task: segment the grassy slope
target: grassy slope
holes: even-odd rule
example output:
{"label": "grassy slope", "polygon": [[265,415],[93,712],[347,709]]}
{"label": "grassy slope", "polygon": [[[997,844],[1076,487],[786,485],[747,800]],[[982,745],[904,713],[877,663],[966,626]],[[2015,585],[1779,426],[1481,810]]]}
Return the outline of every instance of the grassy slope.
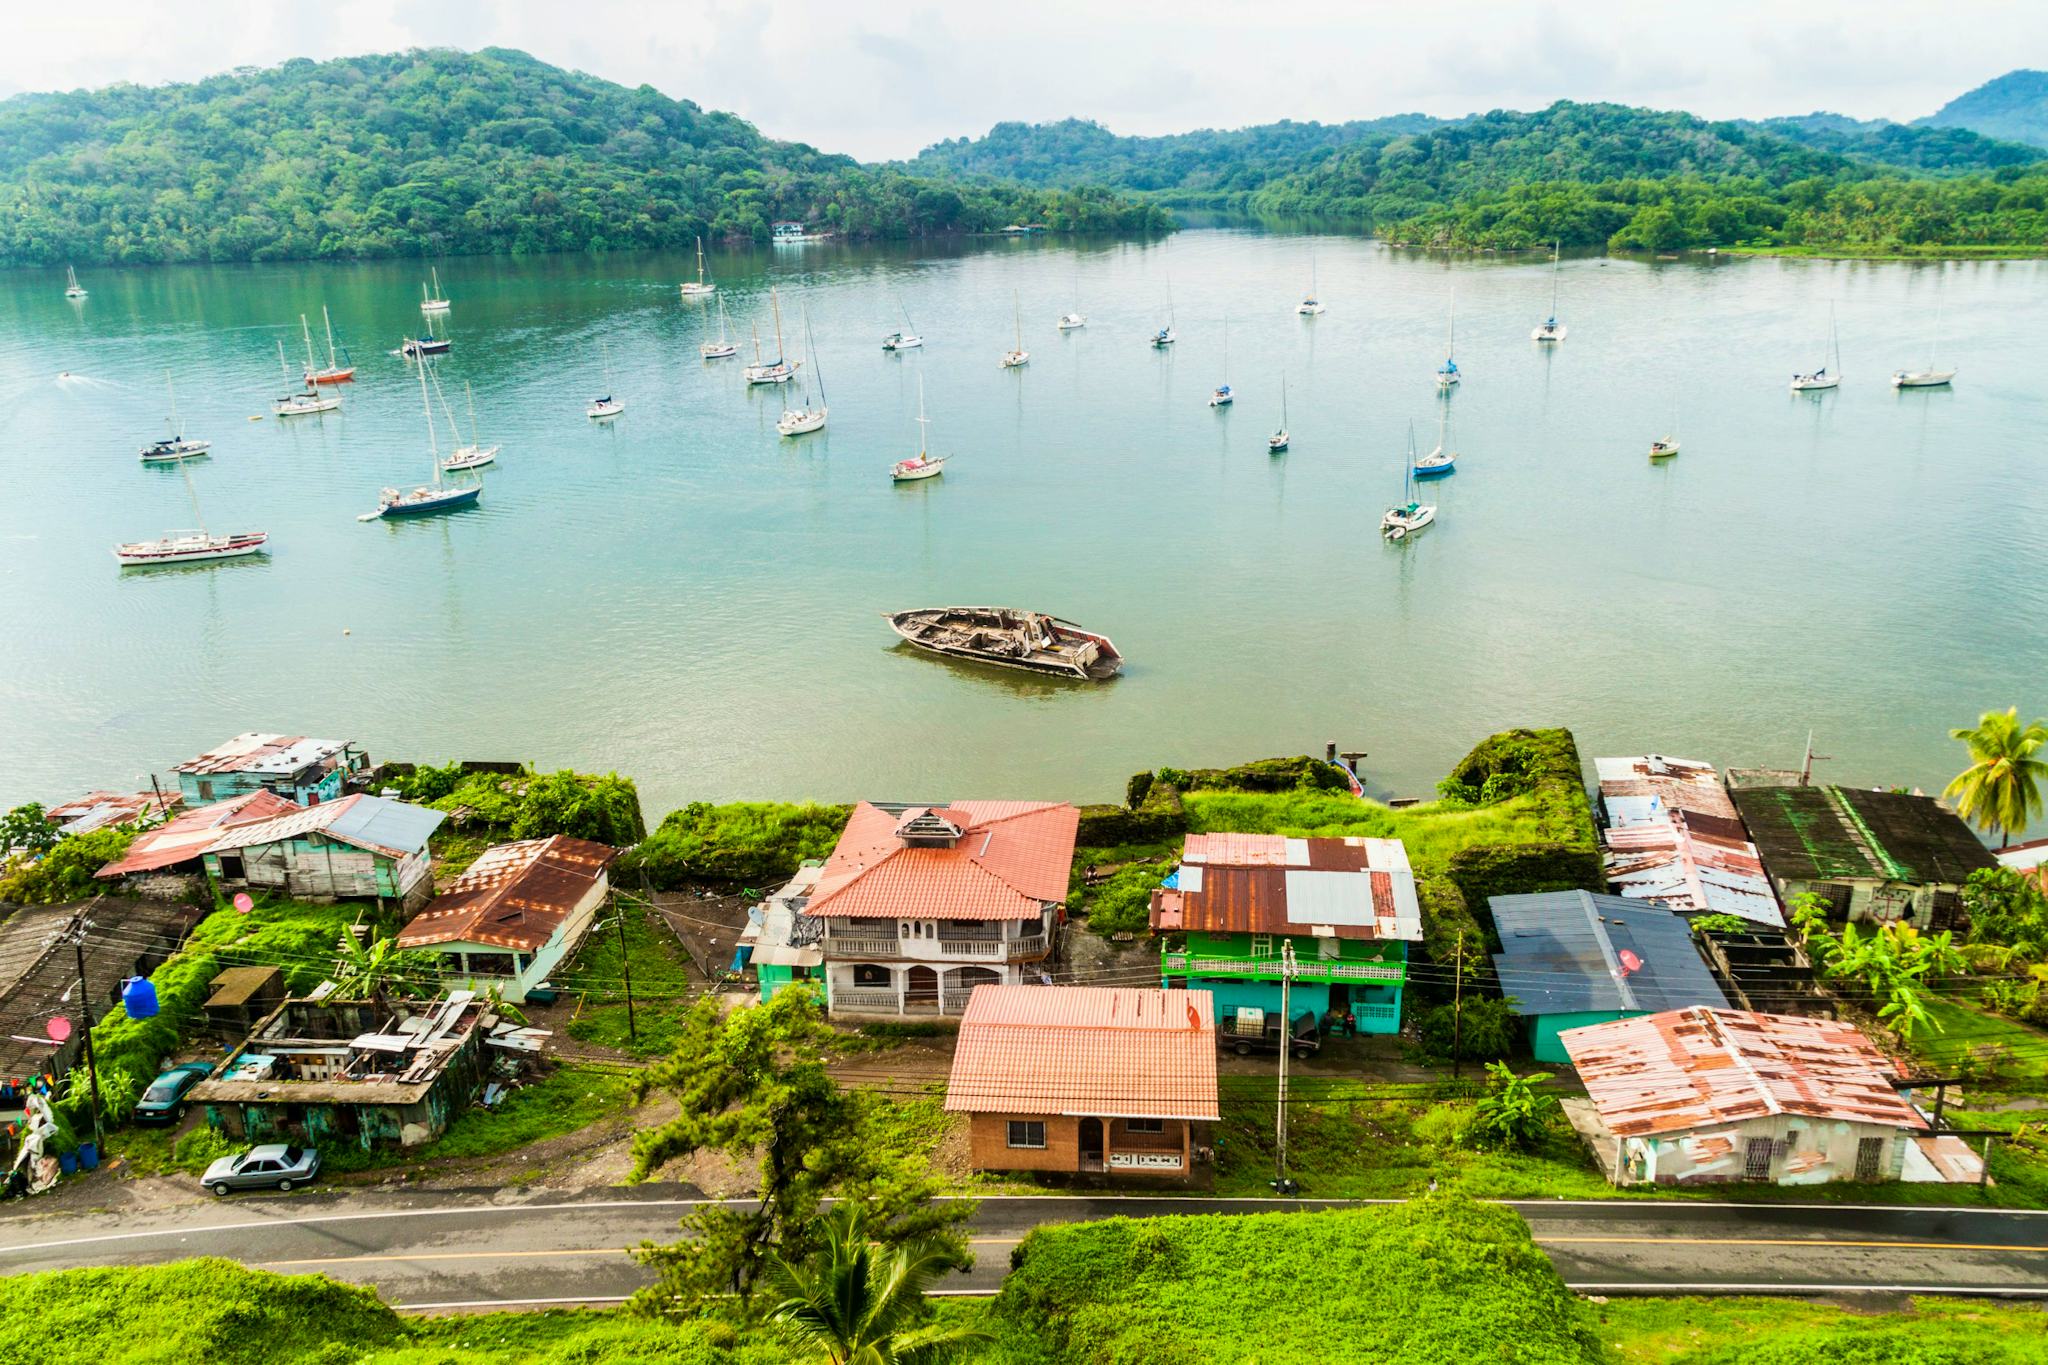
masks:
{"label": "grassy slope", "polygon": [[2048,1033],[1957,1000],[1945,999],[1930,1003],[1927,1010],[1940,1031],[1922,1031],[1913,1040],[1912,1049],[1927,1067],[1941,1074],[1953,1074],[1959,1063],[1988,1060],[1996,1064],[1980,1068],[1986,1073],[2019,1080],[2048,1080]]}
{"label": "grassy slope", "polygon": [[1965,1300],[1914,1299],[1906,1311],[1878,1312],[1784,1299],[1624,1299],[1598,1306],[1599,1335],[1616,1365],[1866,1365],[2033,1365],[2048,1360],[2048,1321],[2040,1306]]}

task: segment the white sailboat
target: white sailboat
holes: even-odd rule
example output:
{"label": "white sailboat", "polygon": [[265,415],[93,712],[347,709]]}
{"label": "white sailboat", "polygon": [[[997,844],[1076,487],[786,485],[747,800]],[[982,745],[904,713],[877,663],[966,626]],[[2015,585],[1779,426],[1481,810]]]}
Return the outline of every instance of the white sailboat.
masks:
{"label": "white sailboat", "polygon": [[1930,358],[1927,368],[1919,370],[1899,370],[1892,375],[1890,381],[1892,387],[1896,389],[1937,387],[1949,385],[1957,373],[1957,368],[1940,369],[1936,361],[1941,318],[1941,306],[1938,302],[1936,311],[1933,331],[1930,338]]}
{"label": "white sailboat", "polygon": [[117,545],[112,552],[123,567],[150,567],[197,563],[252,555],[262,550],[268,539],[267,531],[249,531],[215,534],[207,530],[188,466],[178,461],[198,527],[194,529],[166,531],[159,539]]}
{"label": "white sailboat", "polygon": [[1384,513],[1381,525],[1381,535],[1390,540],[1401,540],[1433,523],[1437,509],[1434,504],[1422,504],[1415,496],[1414,471],[1417,460],[1413,421],[1409,425],[1408,445],[1404,465],[1404,501]]}
{"label": "white sailboat", "polygon": [[774,316],[776,355],[772,362],[763,363],[760,356],[758,330],[755,337],[756,356],[755,363],[746,367],[742,375],[749,384],[782,384],[790,381],[801,362],[789,362],[784,355],[784,345],[780,323],[778,292],[771,288],[771,304]]}
{"label": "white sailboat", "polygon": [[171,372],[167,369],[166,376],[170,401],[168,419],[169,435],[141,449],[139,457],[143,463],[160,463],[181,462],[186,459],[205,455],[212,448],[209,441],[186,438],[176,405],[174,385]]}
{"label": "white sailboat", "polygon": [[1446,361],[1436,370],[1436,382],[1439,389],[1448,390],[1461,382],[1462,375],[1454,359],[1455,321],[1455,299],[1453,298],[1450,307],[1450,318],[1447,331]]}
{"label": "white sailboat", "polygon": [[1440,422],[1438,443],[1432,451],[1413,460],[1413,476],[1418,480],[1441,477],[1453,473],[1457,457],[1450,444],[1450,402],[1441,400],[1438,405]]}
{"label": "white sailboat", "polygon": [[1168,276],[1166,284],[1169,317],[1167,324],[1158,329],[1150,339],[1150,344],[1156,349],[1162,349],[1177,343],[1170,277]]}
{"label": "white sailboat", "polygon": [[1276,454],[1286,451],[1289,447],[1291,439],[1288,427],[1287,410],[1286,380],[1283,372],[1282,385],[1282,421],[1277,431],[1268,438],[1269,453]]}
{"label": "white sailboat", "polygon": [[613,395],[609,361],[608,343],[601,343],[605,380],[605,393],[592,400],[586,408],[586,415],[593,419],[609,419],[623,412],[624,404]]}
{"label": "white sailboat", "polygon": [[450,301],[442,296],[437,267],[430,267],[432,278],[432,291],[429,295],[427,283],[422,282],[423,299],[420,310],[424,313],[437,313],[449,311],[451,305]]}
{"label": "white sailboat", "polygon": [[1838,340],[1836,328],[1834,304],[1830,302],[1829,340],[1822,367],[1810,372],[1795,373],[1790,382],[1790,389],[1794,392],[1825,391],[1837,388],[1841,381]]}
{"label": "white sailboat", "polygon": [[1304,316],[1315,316],[1323,314],[1326,310],[1325,305],[1320,301],[1317,286],[1315,256],[1311,251],[1311,286],[1297,307],[1297,314]]}
{"label": "white sailboat", "polygon": [[920,427],[920,449],[914,457],[896,462],[892,467],[892,481],[898,483],[918,481],[941,475],[948,457],[932,457],[928,452],[928,420],[925,414],[923,383],[920,375],[919,390],[919,410],[917,420]]}
{"label": "white sailboat", "polygon": [[1680,453],[1681,445],[1679,435],[1677,414],[1675,409],[1669,435],[1652,441],[1649,450],[1649,460],[1656,461],[1671,458]]}
{"label": "white sailboat", "polygon": [[[308,386],[304,391],[281,396],[273,400],[272,410],[274,415],[281,417],[308,415],[337,410],[343,405],[339,393],[321,391]],[[280,367],[286,378],[290,379],[290,369],[286,362],[281,337],[278,342]]]}
{"label": "white sailboat", "polygon": [[1061,315],[1056,325],[1058,330],[1062,332],[1083,328],[1087,325],[1087,317],[1079,310],[1078,303],[1079,288],[1077,271],[1075,283],[1075,306],[1073,310]]}
{"label": "white sailboat", "polygon": [[1532,340],[1539,342],[1558,342],[1564,339],[1568,330],[1558,317],[1558,295],[1559,267],[1561,252],[1561,238],[1553,246],[1553,297],[1549,317],[1531,332]]}
{"label": "white sailboat", "polygon": [[1229,406],[1234,403],[1234,393],[1228,379],[1228,321],[1226,316],[1223,321],[1223,382],[1213,390],[1207,405],[1213,408]]}
{"label": "white sailboat", "polygon": [[826,424],[828,412],[822,375],[822,369],[818,361],[806,307],[804,311],[806,347],[819,391],[817,406],[811,407],[807,392],[803,407],[785,410],[777,424],[778,433],[786,438],[821,430]]}
{"label": "white sailboat", "polygon": [[707,296],[715,292],[715,285],[707,282],[705,278],[704,259],[701,236],[696,238],[697,277],[695,281],[686,281],[680,284],[679,289],[681,296],[686,298]]}
{"label": "white sailboat", "polygon": [[1017,293],[1013,289],[1013,315],[1015,320],[1016,340],[1014,348],[1005,355],[1000,363],[1000,368],[1009,369],[1020,367],[1028,363],[1030,358],[1029,353],[1023,349],[1021,341],[1021,305]]}
{"label": "white sailboat", "polygon": [[899,306],[899,310],[903,315],[905,327],[889,334],[884,337],[881,344],[884,352],[896,352],[924,347],[924,340],[915,328],[914,322],[908,317],[907,310]]}
{"label": "white sailboat", "polygon": [[707,360],[729,358],[737,354],[737,346],[730,341],[727,332],[727,319],[722,294],[718,299],[719,335],[715,342],[707,338],[700,346],[701,357]]}
{"label": "white sailboat", "polygon": [[357,520],[396,519],[441,513],[472,505],[478,500],[482,487],[480,481],[451,486],[444,482],[429,394],[426,367],[420,368],[420,386],[429,439],[431,483],[403,491],[389,486],[381,490],[377,510],[359,516]]}
{"label": "white sailboat", "polygon": [[86,298],[89,292],[79,283],[74,267],[67,265],[67,287],[64,294],[67,299],[78,300]]}
{"label": "white sailboat", "polygon": [[[442,469],[452,472],[475,469],[493,464],[500,448],[496,443],[485,447],[481,443],[472,386],[465,380],[465,389],[471,423],[469,443],[457,445],[450,457],[442,462]],[[459,441],[460,434],[452,415],[448,413],[444,396],[443,402],[444,412],[448,414],[451,430]],[[434,387],[439,392],[438,377]]]}

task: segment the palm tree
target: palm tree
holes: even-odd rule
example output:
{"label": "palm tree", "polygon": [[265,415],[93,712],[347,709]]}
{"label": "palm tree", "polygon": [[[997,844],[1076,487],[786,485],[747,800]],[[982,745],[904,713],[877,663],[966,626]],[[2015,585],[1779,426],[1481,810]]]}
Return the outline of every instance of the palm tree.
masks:
{"label": "palm tree", "polygon": [[940,1365],[955,1358],[958,1347],[986,1336],[978,1330],[923,1322],[926,1287],[957,1263],[954,1253],[939,1242],[919,1239],[886,1249],[867,1239],[863,1209],[850,1201],[835,1205],[822,1221],[823,1246],[799,1266],[777,1257],[770,1270],[771,1281],[784,1297],[770,1317],[789,1345],[820,1365]]}
{"label": "palm tree", "polygon": [[2034,756],[2048,741],[2048,724],[2038,720],[2021,726],[2015,706],[2004,712],[1984,712],[1977,727],[1953,729],[1952,737],[1966,744],[1973,762],[1944,789],[1944,796],[1955,798],[1958,813],[1984,829],[2000,832],[2003,846],[2043,809],[2040,784],[2048,775],[2048,763]]}

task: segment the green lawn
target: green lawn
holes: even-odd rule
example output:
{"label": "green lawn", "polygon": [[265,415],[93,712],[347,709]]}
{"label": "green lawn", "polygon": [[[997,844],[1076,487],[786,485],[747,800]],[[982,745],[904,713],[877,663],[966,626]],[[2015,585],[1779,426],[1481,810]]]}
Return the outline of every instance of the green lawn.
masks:
{"label": "green lawn", "polygon": [[553,977],[555,985],[581,1001],[578,1015],[565,1031],[576,1040],[645,1056],[665,1056],[676,1045],[676,1018],[685,1000],[700,989],[684,947],[650,907],[622,896],[615,905],[623,917],[634,1004],[633,1021],[638,1041],[629,1038],[624,969],[617,926],[608,925],[588,938],[575,958]]}
{"label": "green lawn", "polygon": [[1902,1310],[1873,1312],[1866,1306],[1846,1307],[1780,1298],[1617,1298],[1595,1308],[1598,1335],[1615,1365],[2037,1365],[2048,1360],[2048,1319],[2040,1305],[1920,1298]]}
{"label": "green lawn", "polygon": [[1912,1042],[1912,1049],[1924,1065],[1943,1075],[1974,1075],[2017,1080],[2048,1080],[2048,1033],[1955,999],[1938,999],[1928,1004],[1928,1013],[1940,1029],[1920,1031]]}

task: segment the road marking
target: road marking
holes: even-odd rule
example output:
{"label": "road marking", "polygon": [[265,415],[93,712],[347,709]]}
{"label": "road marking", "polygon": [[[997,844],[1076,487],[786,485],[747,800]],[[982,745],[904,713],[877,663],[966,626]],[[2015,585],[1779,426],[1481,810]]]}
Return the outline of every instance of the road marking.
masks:
{"label": "road marking", "polygon": [[1858,1294],[1879,1293],[1954,1296],[1984,1296],[2042,1298],[2045,1290],[2039,1285],[2012,1287],[1997,1286],[1848,1284],[1837,1283],[1797,1284],[1764,1283],[1748,1284],[1721,1282],[1679,1283],[1626,1282],[1607,1283],[1567,1282],[1566,1287],[1576,1292],[1666,1296],[1674,1293],[1783,1295],[1788,1294]]}
{"label": "road marking", "polygon": [[282,1267],[397,1262],[451,1261],[622,1255],[630,1254],[630,1248],[593,1248],[579,1249],[377,1254],[305,1258],[254,1262],[261,1267]]}
{"label": "road marking", "polygon": [[1785,1238],[1781,1239],[1716,1237],[1559,1237],[1537,1236],[1533,1240],[1542,1245],[1601,1244],[1775,1246],[1916,1249],[1955,1251],[1991,1251],[2048,1252],[2048,1246],[1881,1240],[1840,1240],[1821,1238]]}
{"label": "road marking", "polygon": [[504,1308],[540,1305],[573,1305],[626,1302],[631,1296],[621,1295],[591,1295],[553,1298],[529,1298],[394,1304],[393,1309],[405,1311],[423,1311],[474,1308]]}

